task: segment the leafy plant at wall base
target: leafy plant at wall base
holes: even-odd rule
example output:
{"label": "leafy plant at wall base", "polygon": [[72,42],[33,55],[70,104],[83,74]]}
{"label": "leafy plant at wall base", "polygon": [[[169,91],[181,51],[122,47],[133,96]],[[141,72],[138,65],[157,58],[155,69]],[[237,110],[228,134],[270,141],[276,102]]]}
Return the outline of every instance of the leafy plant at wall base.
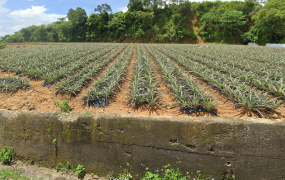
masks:
{"label": "leafy plant at wall base", "polygon": [[34,165],[38,167],[41,167],[41,163],[39,162],[35,162],[35,164]]}
{"label": "leafy plant at wall base", "polygon": [[70,161],[64,161],[66,162],[61,162],[57,164],[56,169],[58,171],[62,171],[67,172],[72,171],[72,168],[69,162]]}
{"label": "leafy plant at wall base", "polygon": [[15,157],[15,152],[14,154],[13,149],[14,148],[10,147],[11,148],[7,147],[3,146],[5,147],[0,151],[0,158],[1,162],[5,165],[7,165],[11,164],[12,159]]}
{"label": "leafy plant at wall base", "polygon": [[107,174],[107,178],[109,178],[113,177],[113,173],[115,172],[110,172]]}
{"label": "leafy plant at wall base", "polygon": [[127,162],[127,168],[123,170],[122,170],[121,174],[119,174],[118,178],[123,179],[123,178],[132,179],[132,176],[129,170],[130,168],[130,166]]}
{"label": "leafy plant at wall base", "polygon": [[31,165],[33,165],[35,163],[35,159],[33,158],[29,159],[26,161],[26,166]]}
{"label": "leafy plant at wall base", "polygon": [[132,177],[132,176],[128,170],[129,169],[124,169],[121,174],[119,174],[118,178],[126,178],[131,179]]}
{"label": "leafy plant at wall base", "polygon": [[84,177],[86,173],[84,166],[79,164],[75,170],[75,171],[78,175],[78,178],[84,178]]}
{"label": "leafy plant at wall base", "polygon": [[69,106],[69,101],[66,99],[64,99],[61,105],[58,101],[54,101],[54,104],[55,106],[60,108],[62,112],[68,112],[72,110],[72,108],[73,107]]}

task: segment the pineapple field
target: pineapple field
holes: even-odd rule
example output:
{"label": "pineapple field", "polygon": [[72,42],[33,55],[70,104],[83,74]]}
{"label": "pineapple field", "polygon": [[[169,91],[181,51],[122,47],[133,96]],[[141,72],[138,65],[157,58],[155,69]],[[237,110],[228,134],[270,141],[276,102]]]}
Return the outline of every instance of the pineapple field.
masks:
{"label": "pineapple field", "polygon": [[205,116],[238,117],[284,118],[285,80],[285,52],[283,48],[255,47],[232,45],[201,45],[179,44],[143,44],[111,43],[61,43],[59,44],[46,44],[42,46],[35,46],[19,48],[11,48],[0,50],[0,109],[49,111],[51,112],[60,111],[58,104],[62,102],[68,103],[71,107],[71,113],[87,114],[91,113],[114,114],[147,115],[174,116]]}

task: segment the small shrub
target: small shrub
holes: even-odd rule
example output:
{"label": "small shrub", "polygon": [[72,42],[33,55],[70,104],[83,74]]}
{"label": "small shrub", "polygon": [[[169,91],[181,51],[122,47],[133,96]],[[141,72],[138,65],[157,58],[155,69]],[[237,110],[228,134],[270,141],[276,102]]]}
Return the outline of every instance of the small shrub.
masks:
{"label": "small shrub", "polygon": [[27,160],[26,163],[27,167],[29,165],[34,165],[35,161],[35,159],[33,158],[31,158]]}
{"label": "small shrub", "polygon": [[41,167],[41,165],[42,167],[41,162],[35,162],[34,165],[38,167]]}
{"label": "small shrub", "polygon": [[122,174],[119,174],[118,178],[121,179],[125,178],[130,179],[132,179],[132,176],[129,170],[130,168],[130,166],[128,162],[127,164],[127,169],[125,169],[120,173]]}
{"label": "small shrub", "polygon": [[70,161],[63,161],[65,162],[58,163],[56,167],[56,169],[59,173],[59,171],[67,172],[72,171],[72,168],[69,162]]}
{"label": "small shrub", "polygon": [[112,172],[110,172],[107,174],[107,178],[109,178],[109,179],[114,176],[113,175],[114,172],[110,171]]}
{"label": "small shrub", "polygon": [[4,147],[0,152],[0,158],[1,162],[5,165],[7,165],[11,164],[12,159],[16,156],[15,155],[13,151],[13,148],[11,147],[9,148],[4,146]]}
{"label": "small shrub", "polygon": [[6,44],[4,43],[0,43],[0,49],[4,49],[6,46]]}
{"label": "small shrub", "polygon": [[72,108],[73,107],[69,106],[69,101],[66,99],[64,99],[61,105],[58,101],[54,101],[54,104],[55,106],[60,108],[62,112],[68,112],[72,110]]}
{"label": "small shrub", "polygon": [[79,164],[75,170],[75,172],[78,174],[78,178],[82,178],[80,179],[84,178],[84,177],[86,173],[84,166]]}

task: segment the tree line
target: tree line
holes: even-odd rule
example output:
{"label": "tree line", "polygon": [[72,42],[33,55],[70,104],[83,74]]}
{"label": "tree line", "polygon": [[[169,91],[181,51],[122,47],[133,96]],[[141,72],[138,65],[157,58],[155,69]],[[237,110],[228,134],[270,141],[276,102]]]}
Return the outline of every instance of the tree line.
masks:
{"label": "tree line", "polygon": [[76,9],[69,9],[66,17],[47,25],[31,26],[22,29],[11,35],[5,35],[2,39],[3,42],[11,43],[26,42],[135,42],[180,43],[195,43],[201,40],[208,42],[231,43],[240,43],[255,42],[259,44],[272,43],[285,43],[285,0],[271,0],[263,4],[255,0],[235,1],[216,1],[192,2],[184,0],[172,0],[171,2],[162,0],[129,0],[127,12],[122,12],[112,13],[111,7],[107,4],[98,5],[92,14],[87,16],[86,11],[78,6]]}

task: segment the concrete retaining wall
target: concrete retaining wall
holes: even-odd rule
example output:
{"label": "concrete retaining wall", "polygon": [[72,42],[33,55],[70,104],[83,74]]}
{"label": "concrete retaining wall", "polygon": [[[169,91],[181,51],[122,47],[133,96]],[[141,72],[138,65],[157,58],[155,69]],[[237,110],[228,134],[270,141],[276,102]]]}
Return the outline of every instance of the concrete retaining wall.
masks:
{"label": "concrete retaining wall", "polygon": [[[269,47],[285,47],[285,44],[278,44],[266,43],[266,46]],[[260,46],[256,43],[248,43],[248,46]]]}
{"label": "concrete retaining wall", "polygon": [[[281,120],[222,118],[194,118],[188,117],[178,118],[164,117],[101,115],[88,116],[67,114],[48,113],[29,111],[18,111],[0,110],[0,145],[13,146],[18,157],[32,157],[49,167],[53,167],[62,160],[67,160],[74,164],[83,164],[89,172],[95,172],[102,176],[106,175],[111,171],[119,173],[129,162],[133,176],[137,179],[145,173],[144,169],[141,164],[148,166],[151,170],[160,170],[163,165],[170,164],[180,168],[183,173],[199,170],[206,175],[211,175],[217,179],[221,179],[226,175],[234,173],[237,179],[285,179],[285,122]],[[57,151],[52,144],[53,138],[57,139],[58,146]]]}
{"label": "concrete retaining wall", "polygon": [[275,44],[267,43],[266,46],[271,47],[285,47],[285,44]]}
{"label": "concrete retaining wall", "polygon": [[248,43],[248,46],[260,46],[256,43]]}

